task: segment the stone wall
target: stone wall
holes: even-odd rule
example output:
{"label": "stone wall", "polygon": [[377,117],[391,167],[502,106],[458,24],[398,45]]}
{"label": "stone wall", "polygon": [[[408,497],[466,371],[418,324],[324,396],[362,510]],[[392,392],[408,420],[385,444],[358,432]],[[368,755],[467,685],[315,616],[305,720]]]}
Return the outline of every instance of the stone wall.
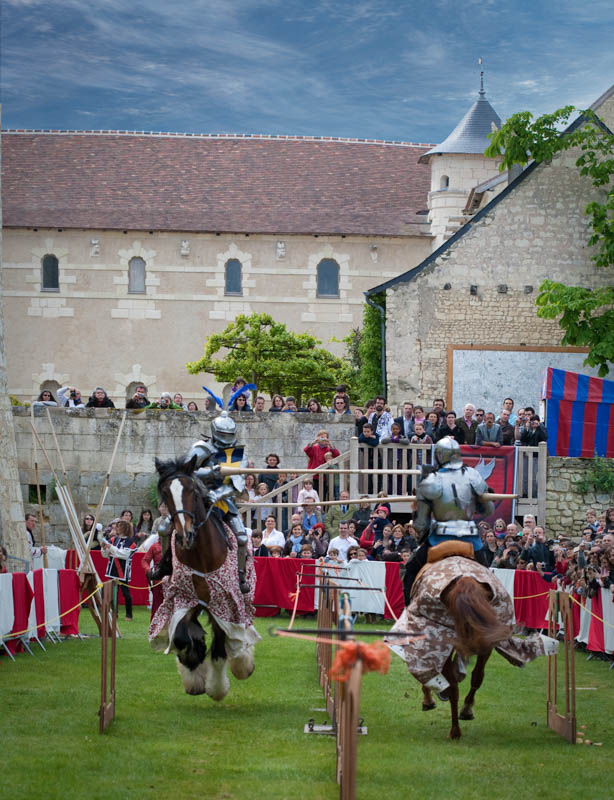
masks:
{"label": "stone wall", "polygon": [[[430,405],[434,397],[447,396],[447,345],[512,345],[520,351],[526,346],[554,346],[560,344],[561,331],[556,320],[544,320],[537,317],[535,301],[539,285],[546,278],[587,287],[611,284],[614,280],[614,269],[597,269],[591,259],[592,251],[586,244],[589,237],[588,220],[584,212],[587,203],[597,195],[589,179],[580,175],[575,163],[578,153],[569,151],[536,168],[471,227],[411,280],[396,284],[387,291],[387,348],[388,398],[392,405],[409,398]],[[516,389],[522,378],[521,374],[509,375],[509,393],[520,403],[524,402]],[[474,401],[480,403],[480,387],[476,381]],[[498,291],[503,284],[507,291]]]}
{"label": "stone wall", "polygon": [[574,489],[574,483],[581,478],[591,462],[587,459],[555,457],[549,457],[547,475],[546,524],[548,535],[557,537],[563,534],[575,536],[579,536],[585,523],[585,514],[587,509],[594,508],[600,516],[607,508],[614,506],[614,495],[590,492],[583,496]]}
{"label": "stone wall", "polygon": [[[110,480],[110,489],[101,520],[105,524],[128,507],[137,516],[143,507],[152,507],[148,489],[154,480],[154,457],[165,459],[181,456],[203,434],[209,434],[209,422],[214,414],[153,411],[128,414]],[[89,511],[95,510],[121,423],[122,411],[88,409],[71,411],[49,409],[80,519]],[[266,414],[238,414],[238,443],[245,446],[249,458],[256,467],[265,466],[264,460],[267,453],[276,452],[280,457],[282,467],[299,471],[306,467],[307,460],[302,448],[314,440],[322,427],[328,430],[332,444],[342,453],[349,450],[349,441],[354,433],[354,417],[349,415],[336,418],[327,414]],[[32,456],[32,437],[29,408],[13,408],[20,479],[26,511],[38,510],[28,502],[29,486],[35,484]],[[43,512],[48,523],[47,543],[68,546],[70,539],[64,516],[59,504],[46,502]],[[56,471],[61,469],[45,408],[35,408],[36,429]],[[41,483],[51,494],[52,474],[43,454],[39,451],[38,460]]]}

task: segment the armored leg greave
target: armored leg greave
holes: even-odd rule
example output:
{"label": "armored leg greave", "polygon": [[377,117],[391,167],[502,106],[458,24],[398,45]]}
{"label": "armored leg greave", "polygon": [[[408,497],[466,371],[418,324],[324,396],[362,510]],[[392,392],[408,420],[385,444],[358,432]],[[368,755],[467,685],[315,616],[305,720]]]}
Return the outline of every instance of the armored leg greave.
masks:
{"label": "armored leg greave", "polygon": [[231,528],[236,535],[238,547],[237,552],[239,580],[240,591],[245,594],[249,593],[250,589],[249,583],[246,580],[246,571],[247,543],[248,539],[246,531],[241,518],[239,515],[230,515],[228,520]]}

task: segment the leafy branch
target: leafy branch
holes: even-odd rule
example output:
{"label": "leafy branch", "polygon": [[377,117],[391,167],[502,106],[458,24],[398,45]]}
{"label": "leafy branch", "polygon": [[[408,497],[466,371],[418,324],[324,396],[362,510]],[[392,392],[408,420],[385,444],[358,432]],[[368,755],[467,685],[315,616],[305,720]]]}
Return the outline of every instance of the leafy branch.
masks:
{"label": "leafy branch", "polygon": [[186,367],[191,374],[205,372],[214,375],[219,382],[232,382],[240,375],[256,385],[261,392],[293,394],[299,404],[311,396],[323,402],[329,402],[337,385],[343,382],[348,384],[352,369],[347,362],[334,356],[319,346],[322,342],[311,334],[290,332],[283,323],[276,322],[270,315],[253,313],[249,316],[240,315],[220,333],[213,334],[206,339],[202,359],[187,363]]}
{"label": "leafy branch", "polygon": [[[580,175],[589,177],[602,199],[590,201],[585,209],[591,232],[587,245],[596,249],[591,257],[596,266],[601,268],[614,266],[614,187],[611,182],[614,171],[614,136],[603,129],[593,111],[589,110],[582,112],[584,122],[571,130],[562,134],[559,127],[566,123],[574,110],[574,106],[567,106],[548,115],[543,115],[535,120],[529,111],[516,113],[498,130],[490,134],[491,143],[485,152],[486,157],[501,158],[500,170],[508,169],[515,164],[525,165],[532,159],[538,162],[548,162],[556,155],[571,148],[579,148],[581,152],[576,162]],[[610,286],[594,289],[568,285],[548,279],[542,283],[536,301],[539,317],[547,319],[559,318],[559,326],[565,331],[561,344],[590,348],[585,364],[598,368],[601,377],[608,374],[610,365],[614,360],[614,287]]]}

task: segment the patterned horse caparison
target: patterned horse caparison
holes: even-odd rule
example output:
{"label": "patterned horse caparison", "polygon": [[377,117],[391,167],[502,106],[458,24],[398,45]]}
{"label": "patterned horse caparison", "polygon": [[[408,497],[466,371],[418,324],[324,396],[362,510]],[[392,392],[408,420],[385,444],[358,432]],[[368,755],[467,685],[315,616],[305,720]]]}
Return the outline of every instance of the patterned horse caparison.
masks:
{"label": "patterned horse caparison", "polygon": [[[177,667],[186,692],[190,694],[208,694],[213,700],[222,700],[230,688],[226,670],[227,661],[234,676],[240,679],[248,678],[254,670],[253,645],[261,639],[253,624],[254,611],[253,602],[256,578],[253,559],[249,553],[246,575],[250,591],[242,593],[239,582],[237,537],[232,529],[207,511],[207,497],[193,473],[194,463],[181,460],[163,463],[155,460],[160,477],[158,489],[169,510],[173,525],[171,538],[172,574],[164,576],[163,585],[164,598],[151,623],[150,640],[155,649],[173,650],[177,655]],[[211,624],[213,639],[209,654],[205,644],[205,632],[197,620],[201,611],[205,611]]]}
{"label": "patterned horse caparison", "polygon": [[547,638],[536,633],[523,639],[510,635],[514,619],[512,599],[494,573],[470,558],[452,556],[426,566],[413,585],[411,601],[391,630],[407,633],[408,638],[391,638],[388,644],[406,663],[411,674],[423,685],[425,696],[424,711],[434,707],[430,693],[431,688],[441,689],[442,699],[450,699],[453,721],[450,738],[461,737],[455,707],[458,701],[458,684],[465,676],[464,660],[475,653],[479,657],[471,682],[472,688],[461,713],[461,719],[472,719],[473,699],[483,677],[483,668],[493,648],[515,666],[521,666],[546,653]]}

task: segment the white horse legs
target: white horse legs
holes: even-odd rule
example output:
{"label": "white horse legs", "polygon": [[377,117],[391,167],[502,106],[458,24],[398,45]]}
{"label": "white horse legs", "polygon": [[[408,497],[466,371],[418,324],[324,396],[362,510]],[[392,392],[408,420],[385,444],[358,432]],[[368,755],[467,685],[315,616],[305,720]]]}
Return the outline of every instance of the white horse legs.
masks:
{"label": "white horse legs", "polygon": [[183,685],[186,692],[191,695],[195,695],[204,694],[206,690],[207,672],[207,661],[202,662],[193,670],[182,664],[178,657],[176,658],[177,668]]}
{"label": "white horse legs", "polygon": [[230,685],[226,670],[227,659],[208,659],[204,662],[206,670],[206,694],[216,701],[221,701],[228,693]]}
{"label": "white horse legs", "polygon": [[254,670],[254,659],[253,646],[248,646],[241,654],[234,658],[229,660],[229,666],[232,673],[235,678],[242,680],[249,678]]}

